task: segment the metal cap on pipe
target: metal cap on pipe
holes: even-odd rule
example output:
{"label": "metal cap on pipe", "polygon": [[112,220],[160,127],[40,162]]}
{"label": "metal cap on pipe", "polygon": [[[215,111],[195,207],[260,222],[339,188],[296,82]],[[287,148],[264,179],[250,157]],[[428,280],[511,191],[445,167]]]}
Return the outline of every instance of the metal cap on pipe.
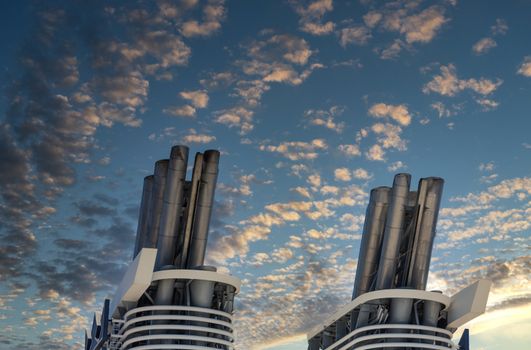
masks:
{"label": "metal cap on pipe", "polygon": [[136,238],[134,251],[133,256],[133,260],[140,251],[144,246],[146,238],[147,233],[148,221],[148,209],[150,204],[150,200],[153,186],[153,175],[149,175],[144,178],[143,188],[141,201],[140,205],[138,222]]}
{"label": "metal cap on pipe", "polygon": [[166,160],[160,160],[155,163],[153,186],[151,197],[151,203],[148,212],[148,230],[145,243],[145,247],[152,248],[156,248],[157,246],[158,233],[160,224],[161,215],[163,204],[164,192],[166,184],[167,170],[168,170],[169,160],[165,159]]}
{"label": "metal cap on pipe", "polygon": [[378,268],[378,263],[380,256],[380,250],[390,196],[391,188],[387,187],[378,187],[371,190],[369,202],[366,213],[359,253],[352,298],[353,300],[360,295],[370,291],[373,280]]}
{"label": "metal cap on pipe", "polygon": [[163,200],[163,204],[159,229],[158,233],[157,250],[158,248],[156,267],[159,268],[166,265],[172,265],[175,257],[179,222],[182,210],[185,179],[188,159],[188,147],[179,145],[172,147],[168,167],[166,183]]}
{"label": "metal cap on pipe", "polygon": [[390,203],[388,208],[381,253],[379,261],[378,270],[375,287],[376,290],[393,288],[397,262],[400,245],[400,241],[404,230],[405,208],[408,203],[409,191],[411,176],[410,174],[401,173],[396,175],[395,174],[391,195]]}
{"label": "metal cap on pipe", "polygon": [[203,164],[197,199],[196,209],[194,214],[193,229],[190,246],[190,251],[187,266],[190,268],[197,266],[203,265],[208,236],[208,232],[212,210],[216,183],[217,179],[220,153],[216,150],[206,150],[203,156]]}

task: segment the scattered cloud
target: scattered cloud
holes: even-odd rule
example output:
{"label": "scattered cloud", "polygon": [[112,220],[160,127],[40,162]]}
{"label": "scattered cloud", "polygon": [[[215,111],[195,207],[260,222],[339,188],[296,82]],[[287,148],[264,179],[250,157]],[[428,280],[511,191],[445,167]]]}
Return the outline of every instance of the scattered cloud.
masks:
{"label": "scattered cloud", "polygon": [[384,103],[377,103],[372,106],[368,111],[371,116],[379,118],[388,117],[396,121],[400,124],[404,126],[408,126],[411,122],[411,116],[406,105],[388,105]]}
{"label": "scattered cloud", "polygon": [[351,157],[356,156],[360,156],[361,154],[361,152],[359,146],[355,144],[343,144],[338,146],[338,150],[344,154]]}
{"label": "scattered cloud", "polygon": [[221,27],[221,22],[226,18],[226,10],[224,6],[224,0],[209,0],[203,8],[203,23],[196,20],[190,20],[183,23],[181,31],[185,37],[190,37],[203,36],[201,37],[209,36],[217,32]]}
{"label": "scattered cloud", "polygon": [[184,91],[179,94],[182,98],[188,100],[194,107],[199,108],[206,108],[208,104],[209,100],[209,96],[205,90],[199,90],[195,91]]}
{"label": "scattered cloud", "polygon": [[212,142],[216,140],[216,137],[212,135],[196,133],[198,132],[194,129],[188,129],[188,134],[182,137],[182,142],[185,144],[192,143],[196,143],[203,144]]}
{"label": "scattered cloud", "polygon": [[457,75],[456,68],[452,63],[446,66],[440,65],[441,75],[435,75],[432,80],[423,87],[423,92],[427,94],[434,92],[444,96],[454,96],[460,92],[466,90],[471,90],[478,94],[485,96],[494,92],[503,82],[500,78],[494,81],[484,78],[477,79],[473,78],[467,79],[459,79]]}
{"label": "scattered cloud", "polygon": [[517,73],[526,77],[531,77],[531,56],[526,56],[520,66],[517,72]]}
{"label": "scattered cloud", "polygon": [[315,139],[309,142],[295,141],[291,141],[283,142],[277,145],[260,145],[259,149],[262,151],[273,152],[278,153],[287,158],[293,161],[304,159],[310,160],[315,159],[319,156],[318,151],[325,150],[329,147],[324,139]]}
{"label": "scattered cloud", "polygon": [[335,118],[340,115],[344,112],[344,108],[339,106],[333,106],[328,110],[318,110],[310,109],[304,112],[304,116],[309,119],[310,125],[321,126],[339,133],[343,131],[344,126],[344,122],[336,122]]}
{"label": "scattered cloud", "polygon": [[346,47],[351,44],[361,45],[365,44],[369,41],[372,36],[370,31],[367,27],[361,26],[356,26],[348,27],[344,28],[339,31],[340,45]]}
{"label": "scattered cloud", "polygon": [[163,113],[166,114],[174,116],[184,117],[188,117],[192,118],[195,117],[196,113],[196,108],[193,107],[189,105],[182,105],[184,106],[176,107],[170,107],[163,109]]}
{"label": "scattered cloud", "polygon": [[299,24],[299,29],[310,34],[320,36],[332,33],[336,24],[331,21],[322,21],[325,14],[333,10],[333,0],[316,0],[305,4],[305,1],[297,0],[290,0],[291,5],[300,17]]}
{"label": "scattered cloud", "polygon": [[495,40],[489,37],[486,37],[481,39],[473,45],[472,49],[475,54],[480,55],[484,54],[491,50],[493,48],[497,46],[497,44]]}

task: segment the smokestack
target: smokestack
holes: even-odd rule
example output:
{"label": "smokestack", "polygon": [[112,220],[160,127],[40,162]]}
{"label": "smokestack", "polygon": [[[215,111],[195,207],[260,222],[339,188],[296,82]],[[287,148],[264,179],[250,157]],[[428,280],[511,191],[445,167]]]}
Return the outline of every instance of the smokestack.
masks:
{"label": "smokestack", "polygon": [[379,187],[371,190],[369,202],[366,213],[358,260],[352,299],[371,290],[371,286],[378,268],[378,262],[380,255],[380,248],[382,240],[389,201],[391,188],[387,187]]}
{"label": "smokestack", "polygon": [[144,247],[151,248],[157,248],[158,233],[159,229],[165,189],[168,166],[169,161],[167,160],[160,160],[155,163],[153,186],[148,214],[147,235],[144,243]]}
{"label": "smokestack", "polygon": [[394,178],[393,186],[391,192],[391,200],[388,208],[382,247],[379,262],[375,290],[386,289],[393,288],[401,237],[403,236],[404,227],[405,208],[408,202],[409,190],[411,174],[397,174]]}
{"label": "smokestack", "polygon": [[179,224],[182,208],[184,187],[188,158],[188,148],[185,146],[174,146],[171,150],[163,202],[162,212],[158,234],[157,248],[158,250],[156,268],[160,268],[167,265],[173,265],[177,243]]}
{"label": "smokestack", "polygon": [[143,186],[142,197],[140,207],[135,246],[133,256],[133,260],[144,246],[146,238],[147,233],[148,217],[148,209],[150,204],[150,200],[153,186],[153,175],[149,175],[144,178],[144,182]]}
{"label": "smokestack", "polygon": [[183,219],[184,223],[184,229],[183,234],[179,237],[178,252],[178,258],[175,264],[179,268],[186,268],[187,261],[190,247],[190,243],[195,210],[196,206],[198,189],[201,177],[203,162],[203,154],[198,152],[195,156],[191,182],[189,182],[188,201],[186,212]]}
{"label": "smokestack", "polygon": [[203,265],[208,235],[208,232],[214,197],[215,188],[218,174],[218,168],[220,153],[215,150],[208,150],[204,152],[203,161],[203,167],[198,191],[197,204],[194,216],[193,225],[193,231],[191,239],[189,256],[187,265],[188,269]]}
{"label": "smokestack", "polygon": [[419,183],[419,205],[420,203],[420,195],[425,196],[424,201],[424,207],[421,218],[417,223],[417,234],[415,238],[415,242],[413,247],[412,258],[409,266],[408,281],[408,286],[416,289],[425,290],[427,282],[431,257],[436,230],[436,226],[444,183],[443,179],[435,177],[422,179]]}

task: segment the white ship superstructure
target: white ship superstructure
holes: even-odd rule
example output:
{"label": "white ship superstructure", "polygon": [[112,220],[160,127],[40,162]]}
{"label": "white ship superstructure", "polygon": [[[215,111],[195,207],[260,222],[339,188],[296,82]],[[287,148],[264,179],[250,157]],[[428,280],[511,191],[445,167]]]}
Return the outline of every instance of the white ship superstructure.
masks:
{"label": "white ship superstructure", "polygon": [[188,159],[188,148],[184,146],[173,146],[169,159],[156,162],[154,174],[145,178],[133,261],[123,278],[113,298],[105,300],[103,311],[94,317],[91,331],[86,333],[85,350],[120,350],[181,349],[200,350],[217,349],[232,350],[234,341],[232,321],[234,299],[240,288],[240,280],[232,276],[217,272],[215,267],[204,265],[205,254],[219,163],[219,151],[210,150],[196,154],[191,180],[187,181],[186,174]]}
{"label": "white ship superstructure", "polygon": [[411,176],[407,174],[396,174],[392,187],[379,187],[372,190],[366,214],[353,292],[352,300],[308,333],[308,350],[428,349],[459,349],[468,350],[468,331],[457,345],[452,339],[455,331],[467,322],[484,312],[491,284],[489,280],[479,280],[452,296],[447,296],[438,291],[425,291],[444,180],[434,177],[421,179],[417,191],[410,191]]}

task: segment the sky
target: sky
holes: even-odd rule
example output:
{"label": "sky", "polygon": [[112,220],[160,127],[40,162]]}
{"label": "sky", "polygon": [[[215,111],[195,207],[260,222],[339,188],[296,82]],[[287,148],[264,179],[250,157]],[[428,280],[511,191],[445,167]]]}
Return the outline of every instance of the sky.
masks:
{"label": "sky", "polygon": [[132,257],[143,177],[152,173],[154,161],[168,157],[172,144],[187,144],[193,153],[209,149],[221,150],[220,172],[207,252],[208,263],[243,280],[236,308],[237,350],[305,350],[305,333],[350,299],[368,195],[371,188],[391,184],[394,173],[411,172],[413,188],[421,177],[438,176],[446,179],[428,286],[451,294],[482,277],[494,281],[486,313],[469,325],[474,350],[523,349],[531,342],[530,238],[531,228],[531,25],[531,1],[343,1],[339,0],[225,1],[221,0],[147,1],[3,1],[0,10],[1,91],[0,108],[0,349],[82,349],[84,330],[107,297],[112,295]]}

